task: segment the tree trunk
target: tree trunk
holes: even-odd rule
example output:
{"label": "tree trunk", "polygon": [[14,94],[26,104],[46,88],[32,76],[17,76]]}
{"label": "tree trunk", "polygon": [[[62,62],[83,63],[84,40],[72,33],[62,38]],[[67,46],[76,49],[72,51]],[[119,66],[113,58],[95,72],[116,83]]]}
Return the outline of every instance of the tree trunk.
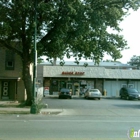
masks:
{"label": "tree trunk", "polygon": [[53,60],[53,66],[56,66],[57,57],[54,57]]}
{"label": "tree trunk", "polygon": [[26,61],[28,62],[24,61],[23,62],[23,78],[26,91],[27,97],[26,104],[27,106],[31,106],[32,104],[33,97],[32,92],[32,78],[30,72],[30,62]]}

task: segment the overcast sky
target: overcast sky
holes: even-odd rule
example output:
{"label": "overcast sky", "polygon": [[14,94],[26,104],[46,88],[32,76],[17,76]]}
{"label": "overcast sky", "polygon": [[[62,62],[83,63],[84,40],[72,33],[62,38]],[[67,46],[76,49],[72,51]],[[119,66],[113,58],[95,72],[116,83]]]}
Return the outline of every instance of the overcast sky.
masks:
{"label": "overcast sky", "polygon": [[[121,61],[123,63],[127,63],[133,55],[135,55],[140,56],[140,9],[136,11],[131,11],[131,14],[125,18],[123,22],[121,22],[120,26],[123,30],[121,34],[124,35],[125,40],[127,40],[128,44],[128,45],[130,48],[130,49],[122,51],[121,53],[123,56],[123,58],[118,60]],[[105,57],[108,58],[110,57]]]}

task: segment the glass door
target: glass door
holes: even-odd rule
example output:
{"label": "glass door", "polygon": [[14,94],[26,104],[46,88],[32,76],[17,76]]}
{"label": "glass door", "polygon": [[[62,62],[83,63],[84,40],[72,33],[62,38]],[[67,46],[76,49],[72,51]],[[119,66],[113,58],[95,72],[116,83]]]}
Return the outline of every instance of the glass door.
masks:
{"label": "glass door", "polygon": [[67,88],[70,89],[70,90],[72,93],[73,96],[73,84],[71,83],[67,83]]}

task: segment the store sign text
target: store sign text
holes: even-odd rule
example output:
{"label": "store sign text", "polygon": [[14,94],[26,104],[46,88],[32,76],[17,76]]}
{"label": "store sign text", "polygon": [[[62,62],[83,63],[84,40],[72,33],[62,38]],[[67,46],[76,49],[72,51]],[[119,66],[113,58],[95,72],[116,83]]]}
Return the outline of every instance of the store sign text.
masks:
{"label": "store sign text", "polygon": [[63,70],[62,75],[84,75],[85,72],[64,72]]}

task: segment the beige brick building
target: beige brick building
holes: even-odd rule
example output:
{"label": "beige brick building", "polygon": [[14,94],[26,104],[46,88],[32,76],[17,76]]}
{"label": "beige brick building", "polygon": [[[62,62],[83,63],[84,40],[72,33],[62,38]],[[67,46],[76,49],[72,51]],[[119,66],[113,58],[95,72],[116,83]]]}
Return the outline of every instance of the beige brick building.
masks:
{"label": "beige brick building", "polygon": [[0,59],[1,63],[0,70],[0,100],[14,100],[21,101],[25,100],[26,96],[25,95],[25,91],[24,84],[21,78],[22,74],[22,66],[20,57],[14,53],[8,50],[5,50],[1,48],[0,51]]}

